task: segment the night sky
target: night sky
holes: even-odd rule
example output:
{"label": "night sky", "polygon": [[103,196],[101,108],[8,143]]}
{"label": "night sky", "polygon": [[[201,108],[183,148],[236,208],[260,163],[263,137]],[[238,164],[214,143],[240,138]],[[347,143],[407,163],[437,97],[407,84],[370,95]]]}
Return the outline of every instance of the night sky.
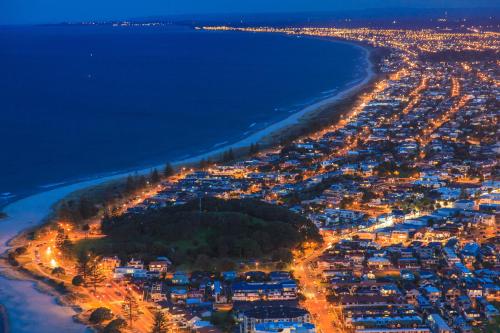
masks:
{"label": "night sky", "polygon": [[371,0],[220,0],[0,0],[0,24],[53,23],[69,21],[116,19],[122,18],[187,14],[247,13],[297,12],[310,11],[327,11],[375,8],[443,8],[499,6],[499,0],[385,0],[379,1]]}

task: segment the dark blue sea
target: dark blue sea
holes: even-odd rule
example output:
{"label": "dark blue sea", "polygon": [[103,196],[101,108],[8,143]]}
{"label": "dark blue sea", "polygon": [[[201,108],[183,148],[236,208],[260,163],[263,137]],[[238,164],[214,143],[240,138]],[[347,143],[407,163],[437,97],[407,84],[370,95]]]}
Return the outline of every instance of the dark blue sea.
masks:
{"label": "dark blue sea", "polygon": [[343,89],[366,74],[362,50],[351,45],[322,40],[278,35],[235,32],[211,32],[176,26],[151,27],[71,26],[0,27],[0,197],[19,196],[53,187],[63,183],[182,159],[240,139],[254,131],[285,118],[309,104]]}

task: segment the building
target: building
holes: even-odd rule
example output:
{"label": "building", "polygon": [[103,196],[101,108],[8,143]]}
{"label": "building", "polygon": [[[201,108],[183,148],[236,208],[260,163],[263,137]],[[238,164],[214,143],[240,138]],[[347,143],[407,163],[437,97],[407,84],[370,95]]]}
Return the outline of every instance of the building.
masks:
{"label": "building", "polygon": [[140,260],[132,258],[127,264],[128,267],[132,267],[138,269],[144,269],[144,263]]}
{"label": "building", "polygon": [[381,257],[372,257],[367,259],[367,266],[369,269],[380,270],[385,270],[393,267],[391,263],[387,258]]}
{"label": "building", "polygon": [[157,261],[153,261],[149,263],[149,271],[154,272],[165,273],[168,271],[169,263],[168,261],[164,260],[159,260]]}
{"label": "building", "polygon": [[452,333],[454,332],[445,321],[439,314],[430,314],[428,318],[429,323],[431,327],[433,333]]}
{"label": "building", "polygon": [[256,283],[240,282],[232,284],[232,301],[248,301],[271,300],[292,300],[297,298],[297,286],[295,281],[291,280],[285,280],[281,281],[261,282]]}
{"label": "building", "polygon": [[101,267],[103,270],[105,274],[111,274],[115,269],[115,268],[119,267],[121,262],[119,258],[116,256],[112,256],[114,257],[103,257],[101,261],[100,262]]}
{"label": "building", "polygon": [[113,278],[116,279],[121,279],[125,277],[129,277],[133,276],[144,275],[144,278],[146,274],[146,270],[128,266],[123,266],[125,267],[116,267],[113,272]]}
{"label": "building", "polygon": [[175,285],[185,285],[189,284],[189,279],[188,275],[184,272],[175,272],[173,275],[172,279],[172,283]]}
{"label": "building", "polygon": [[238,317],[240,321],[240,333],[256,333],[256,324],[267,323],[272,323],[276,324],[281,323],[310,323],[311,319],[309,314],[306,310],[295,307],[283,306],[260,306],[241,312]]}
{"label": "building", "polygon": [[272,322],[265,322],[267,323],[262,323],[255,325],[254,333],[315,333],[316,331],[315,326],[310,323],[279,322],[278,323]]}
{"label": "building", "polygon": [[431,330],[428,328],[422,327],[424,328],[379,328],[363,329],[359,329],[355,330],[355,333],[431,333]]}

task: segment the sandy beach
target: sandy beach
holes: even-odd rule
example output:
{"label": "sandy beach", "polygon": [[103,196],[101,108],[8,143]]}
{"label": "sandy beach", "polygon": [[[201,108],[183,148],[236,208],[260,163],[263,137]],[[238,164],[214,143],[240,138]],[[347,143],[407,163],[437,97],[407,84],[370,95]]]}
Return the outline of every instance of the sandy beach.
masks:
{"label": "sandy beach", "polygon": [[269,146],[276,144],[276,135],[313,118],[315,114],[320,112],[325,108],[333,107],[340,101],[357,93],[366,85],[374,79],[375,75],[373,64],[370,60],[370,50],[357,44],[350,43],[364,51],[366,66],[366,74],[362,80],[354,83],[349,87],[330,97],[323,99],[300,110],[292,114],[288,117],[252,134],[245,138],[237,142],[227,145],[221,147],[203,154],[188,158],[174,163],[176,165],[181,165],[195,163],[203,159],[207,159],[217,157],[225,151],[229,149],[239,149],[248,147],[252,144],[257,143]]}
{"label": "sandy beach", "polygon": [[[36,331],[42,333],[61,331],[72,333],[88,331],[86,327],[73,321],[72,317],[75,313],[72,309],[58,305],[54,297],[40,292],[34,287],[34,282],[14,280],[0,276],[0,302],[5,306],[12,332],[20,333]],[[153,167],[160,168],[164,166],[153,166],[139,170],[130,171],[62,186],[21,199],[6,206],[3,210],[7,215],[6,219],[0,220],[0,253],[4,253],[9,247],[9,241],[24,231],[42,224],[50,214],[53,206],[58,202],[72,193],[126,177],[132,173],[147,174]],[[311,120],[315,114],[321,113],[327,108],[335,113],[335,105],[341,101],[356,95],[374,79],[375,75],[370,57],[370,50],[357,45],[365,51],[366,74],[363,79],[335,95],[308,106],[284,119],[256,132],[237,142],[223,146],[209,152],[172,163],[176,166],[193,164],[201,160],[217,157],[229,149],[242,149],[258,142],[267,147],[277,143],[277,138],[282,131],[288,131],[295,126]],[[11,269],[7,267],[0,267],[0,275]]]}

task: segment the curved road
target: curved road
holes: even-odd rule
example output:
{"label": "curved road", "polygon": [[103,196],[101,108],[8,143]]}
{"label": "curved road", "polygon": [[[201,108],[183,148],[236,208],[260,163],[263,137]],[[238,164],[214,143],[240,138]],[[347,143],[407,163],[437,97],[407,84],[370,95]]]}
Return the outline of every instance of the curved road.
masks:
{"label": "curved road", "polygon": [[[54,297],[38,291],[34,283],[29,281],[13,280],[1,276],[10,267],[0,267],[0,302],[5,306],[9,320],[10,328],[12,333],[30,333],[34,332],[43,333],[63,332],[68,333],[80,333],[91,332],[88,328],[81,324],[74,322],[72,316],[76,313],[70,308],[58,305]],[[123,175],[117,175],[66,186],[31,196],[8,205],[3,211],[9,215],[7,219],[0,220],[0,253],[4,253],[9,247],[7,242],[26,229],[40,224],[50,212],[52,205],[74,191],[103,182]]]}

